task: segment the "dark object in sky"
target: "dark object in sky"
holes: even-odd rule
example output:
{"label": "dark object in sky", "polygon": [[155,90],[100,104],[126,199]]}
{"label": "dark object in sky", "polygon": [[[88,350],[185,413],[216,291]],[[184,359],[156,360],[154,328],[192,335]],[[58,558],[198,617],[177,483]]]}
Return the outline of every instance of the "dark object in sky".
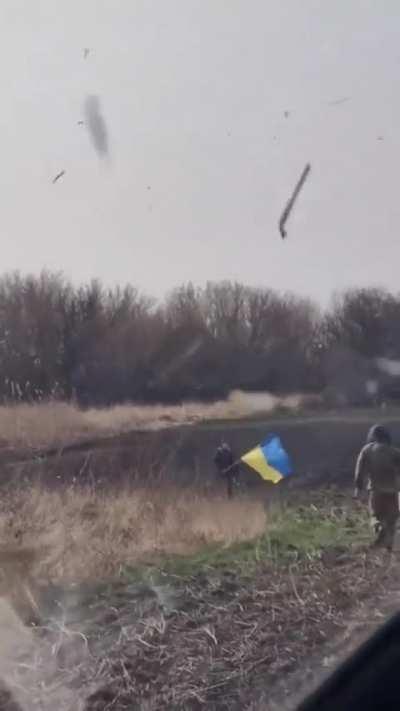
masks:
{"label": "dark object in sky", "polygon": [[289,117],[290,113],[290,112],[286,110],[284,113],[284,117],[287,118]]}
{"label": "dark object in sky", "polygon": [[400,690],[400,613],[397,613],[383,625],[340,666],[322,683],[318,689],[297,706],[296,711],[375,711],[382,710],[395,711],[399,708]]}
{"label": "dark object in sky", "polygon": [[339,105],[346,102],[350,100],[350,97],[345,97],[329,102],[331,106],[332,105]]}
{"label": "dark object in sky", "polygon": [[295,202],[300,192],[311,169],[310,164],[307,164],[304,169],[296,186],[283,212],[279,222],[279,228],[282,239],[283,239],[287,236],[287,232],[285,230],[285,225],[288,218],[291,212]]}
{"label": "dark object in sky", "polygon": [[84,121],[82,120],[81,120],[77,122],[77,125],[84,125]]}
{"label": "dark object in sky", "polygon": [[90,94],[85,100],[84,111],[86,119],[86,124],[95,149],[100,157],[104,157],[108,155],[108,133],[105,121],[100,109],[100,101],[98,97]]}
{"label": "dark object in sky", "polygon": [[61,178],[64,176],[66,171],[64,170],[63,170],[55,176],[52,182],[54,184]]}
{"label": "dark object in sky", "polygon": [[88,59],[87,58],[90,52],[90,49],[88,48],[84,48],[84,59]]}
{"label": "dark object in sky", "polygon": [[383,136],[378,136],[378,140],[381,141],[383,141]]}

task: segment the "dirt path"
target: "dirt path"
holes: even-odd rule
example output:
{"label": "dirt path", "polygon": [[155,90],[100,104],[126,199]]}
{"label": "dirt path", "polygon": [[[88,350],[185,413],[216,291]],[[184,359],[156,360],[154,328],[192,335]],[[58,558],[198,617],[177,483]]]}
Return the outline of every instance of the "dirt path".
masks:
{"label": "dirt path", "polygon": [[[160,480],[184,486],[210,486],[215,481],[214,452],[222,436],[228,439],[233,449],[238,455],[250,449],[272,431],[277,432],[291,456],[296,474],[289,483],[291,487],[308,487],[329,482],[348,483],[352,475],[356,456],[365,438],[367,429],[379,414],[362,412],[357,413],[327,414],[225,422],[203,423],[192,426],[170,426],[158,431],[131,431],[116,436],[92,438],[51,448],[14,447],[8,446],[0,447],[0,485],[36,483],[50,487],[68,486],[72,484],[110,488],[126,483]],[[400,441],[400,419],[398,414],[386,413],[378,419],[388,424],[396,441]],[[251,489],[260,489],[262,482],[255,472],[244,466],[241,471],[242,482]]]}
{"label": "dirt path", "polygon": [[[350,649],[371,632],[396,605],[400,597],[399,577],[392,579],[394,564],[390,568],[383,557],[366,555],[355,559],[346,554],[335,553],[324,561],[310,561],[299,567],[291,566],[285,571],[266,568],[250,580],[239,580],[233,574],[222,578],[194,579],[185,586],[178,606],[167,615],[153,616],[150,622],[142,622],[140,638],[111,652],[111,667],[116,675],[102,685],[88,703],[86,711],[104,711],[110,702],[117,711],[128,709],[134,702],[141,709],[187,709],[276,711],[283,708],[293,710],[296,704]],[[358,590],[359,600],[355,606],[354,590]]]}
{"label": "dirt path", "polygon": [[[0,675],[23,711],[110,711],[155,711],[167,708],[178,711],[293,711],[299,701],[357,644],[400,604],[400,552],[390,560],[385,554],[372,553],[364,548],[369,537],[366,517],[361,522],[358,510],[347,497],[330,492],[323,509],[324,496],[297,507],[266,540],[245,544],[233,552],[218,551],[218,556],[192,560],[189,568],[154,565],[144,570],[127,570],[119,580],[74,584],[67,588],[33,578],[31,592],[36,608],[32,619],[29,598],[17,602],[23,576],[17,576],[17,586],[5,586],[3,597],[11,601],[17,616],[0,607]],[[252,557],[245,557],[249,545]]]}
{"label": "dirt path", "polygon": [[378,572],[377,579],[378,586],[355,604],[341,621],[341,629],[334,639],[329,639],[323,644],[309,657],[305,648],[304,652],[305,662],[300,665],[282,681],[277,683],[272,692],[261,692],[259,699],[248,706],[249,711],[294,711],[298,703],[317,687],[361,644],[376,631],[380,625],[400,608],[400,550],[390,558],[386,556],[376,556],[373,564]]}
{"label": "dirt path", "polygon": [[[99,711],[126,711],[132,708],[154,711],[158,709],[225,711],[293,711],[297,703],[386,617],[399,607],[400,599],[400,563],[397,557],[389,564],[385,556],[361,555],[355,558],[345,553],[334,552],[325,559],[283,569],[261,568],[255,577],[239,578],[233,573],[202,575],[188,580],[174,591],[163,588],[119,584],[115,589],[106,587],[67,592],[53,590],[50,597],[53,607],[42,629],[30,632],[7,612],[4,618],[8,630],[13,619],[13,634],[2,634],[0,661],[3,679],[22,710]],[[358,594],[358,601],[354,601],[354,589]]]}

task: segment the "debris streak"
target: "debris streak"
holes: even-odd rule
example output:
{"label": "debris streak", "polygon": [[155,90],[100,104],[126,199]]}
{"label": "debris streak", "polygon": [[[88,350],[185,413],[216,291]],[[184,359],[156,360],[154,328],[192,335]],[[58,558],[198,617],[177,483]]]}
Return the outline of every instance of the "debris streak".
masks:
{"label": "debris streak", "polygon": [[295,202],[304,184],[311,169],[311,165],[307,163],[294,190],[291,196],[286,205],[279,222],[279,228],[282,239],[283,239],[287,236],[287,232],[285,230],[285,225],[294,205]]}
{"label": "debris streak", "polygon": [[109,152],[108,130],[103,116],[101,112],[100,101],[98,97],[94,95],[88,95],[85,101],[84,110],[86,121],[86,123],[92,142],[97,153],[101,157],[106,157]]}

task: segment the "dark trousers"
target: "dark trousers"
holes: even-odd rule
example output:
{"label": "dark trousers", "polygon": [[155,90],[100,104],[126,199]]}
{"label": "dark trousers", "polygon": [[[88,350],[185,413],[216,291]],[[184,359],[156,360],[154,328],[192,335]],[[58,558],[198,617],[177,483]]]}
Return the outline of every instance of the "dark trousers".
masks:
{"label": "dark trousers", "polygon": [[225,482],[227,494],[228,498],[233,498],[234,492],[234,486],[236,482],[236,476],[233,470],[225,473],[224,471],[219,469],[218,471],[220,476]]}
{"label": "dark trousers", "polygon": [[228,498],[232,498],[233,497],[234,489],[234,475],[229,473],[230,474],[225,475],[226,477],[227,492]]}
{"label": "dark trousers", "polygon": [[397,522],[399,515],[399,502],[398,493],[375,491],[371,490],[369,494],[369,507],[372,524],[376,533],[375,546],[383,546],[392,551],[395,535]]}

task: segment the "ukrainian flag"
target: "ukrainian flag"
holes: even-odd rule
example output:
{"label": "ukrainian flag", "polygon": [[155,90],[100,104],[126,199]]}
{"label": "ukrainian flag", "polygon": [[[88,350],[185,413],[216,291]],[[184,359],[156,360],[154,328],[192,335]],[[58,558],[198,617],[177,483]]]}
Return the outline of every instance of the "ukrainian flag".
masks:
{"label": "ukrainian flag", "polygon": [[264,480],[270,481],[276,484],[284,478],[293,473],[292,465],[289,456],[283,447],[280,438],[275,435],[270,435],[263,444],[259,445],[241,457],[241,460],[256,471]]}

